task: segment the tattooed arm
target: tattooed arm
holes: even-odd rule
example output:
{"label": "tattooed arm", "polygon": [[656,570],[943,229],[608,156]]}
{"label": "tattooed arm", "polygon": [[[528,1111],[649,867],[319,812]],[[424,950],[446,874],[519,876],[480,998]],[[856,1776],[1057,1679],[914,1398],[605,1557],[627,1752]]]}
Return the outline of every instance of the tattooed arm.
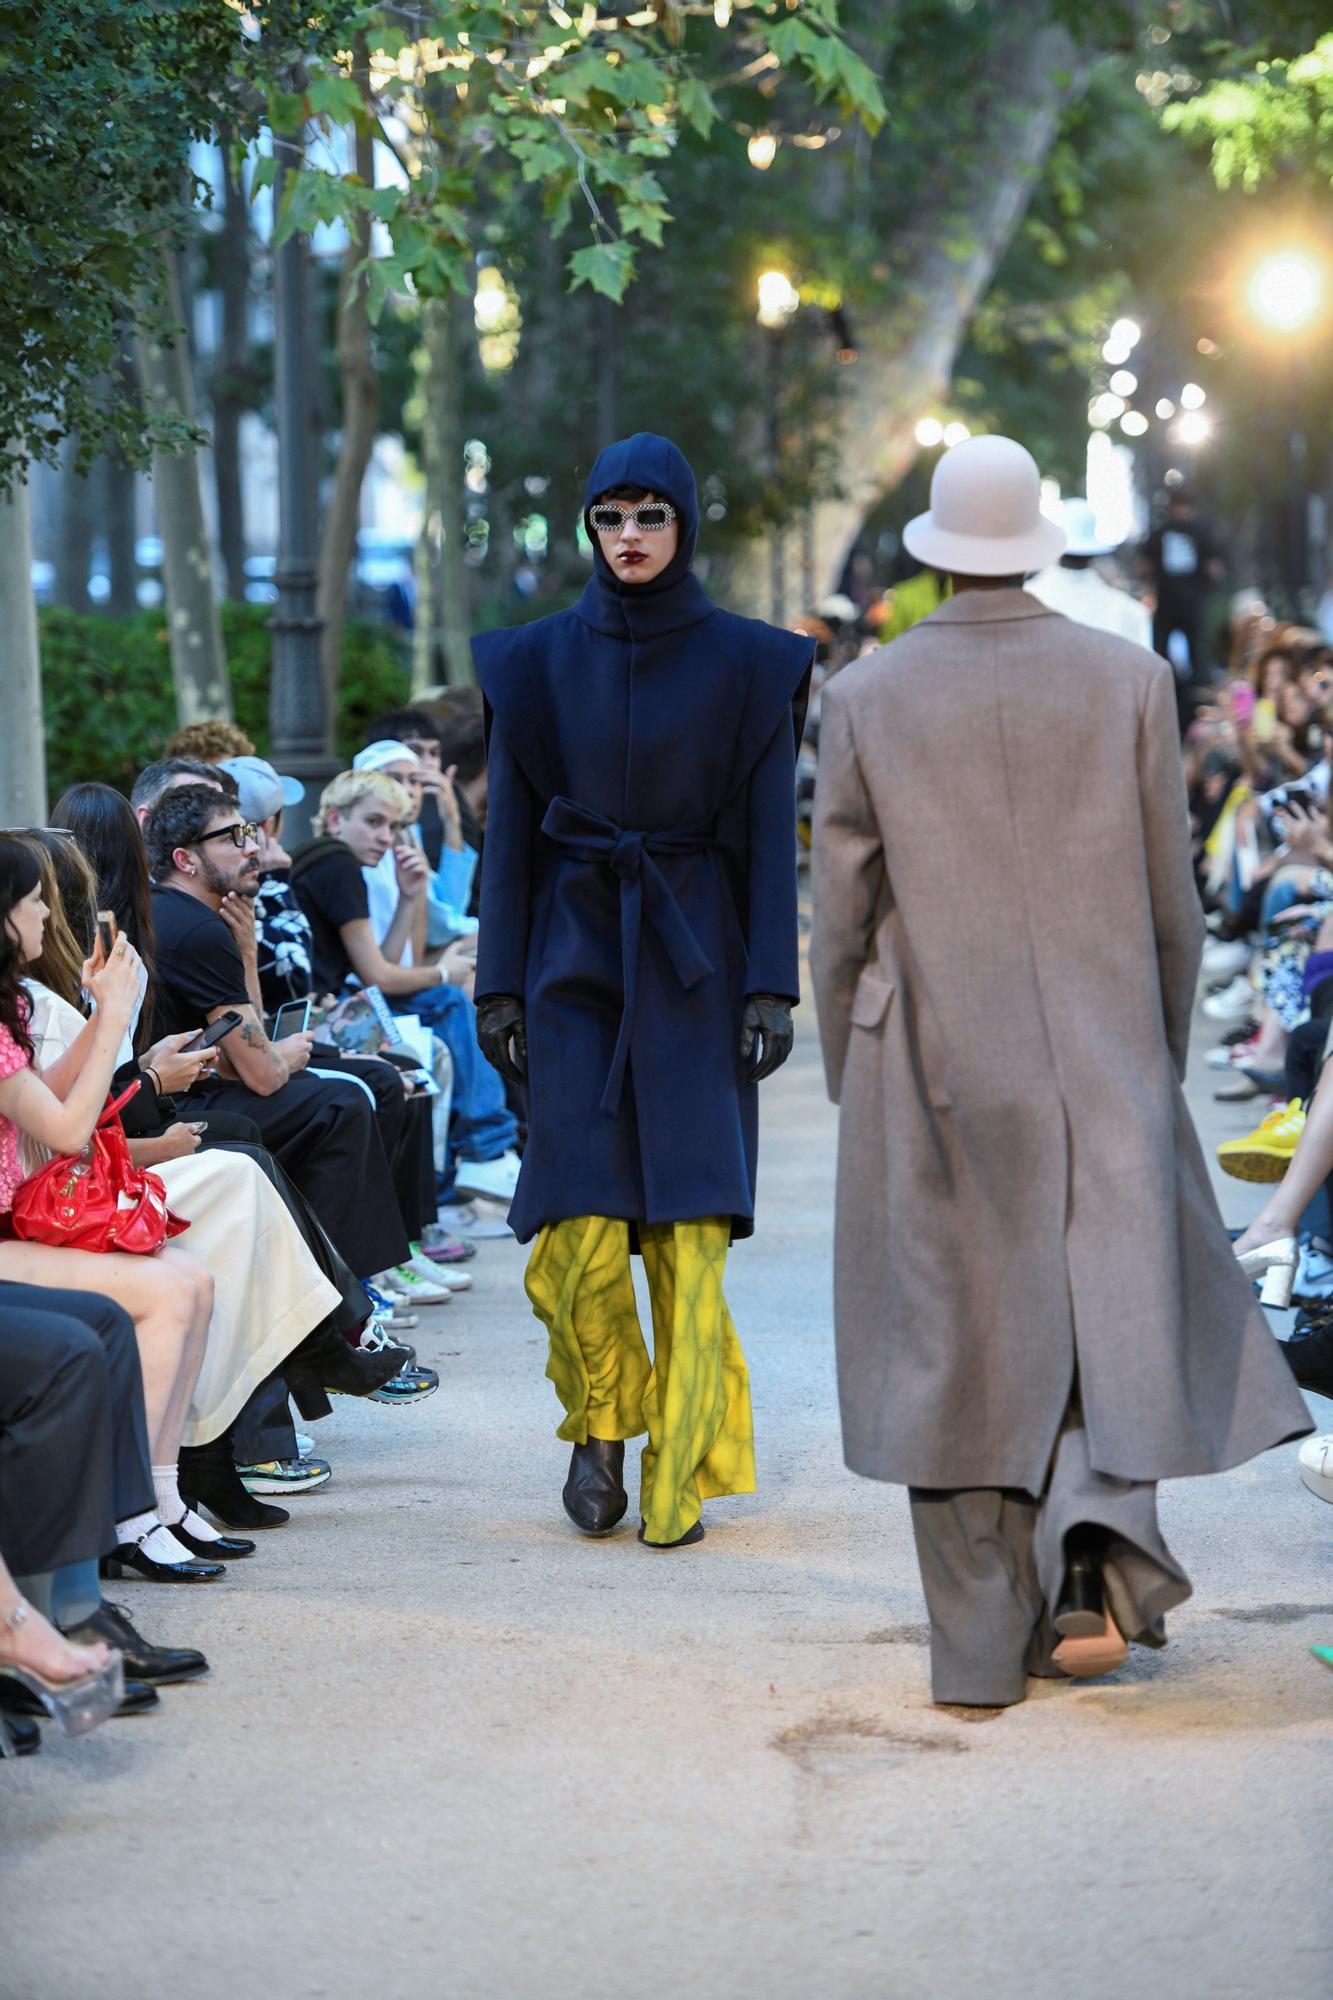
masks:
{"label": "tattooed arm", "polygon": [[[266,1097],[277,1093],[296,1070],[305,1067],[312,1038],[308,1035],[291,1036],[279,1045],[270,1041],[252,1005],[236,1006],[242,1020],[220,1043],[219,1074],[245,1084],[258,1095]],[[228,1010],[219,1006],[210,1012],[210,1022]]]}

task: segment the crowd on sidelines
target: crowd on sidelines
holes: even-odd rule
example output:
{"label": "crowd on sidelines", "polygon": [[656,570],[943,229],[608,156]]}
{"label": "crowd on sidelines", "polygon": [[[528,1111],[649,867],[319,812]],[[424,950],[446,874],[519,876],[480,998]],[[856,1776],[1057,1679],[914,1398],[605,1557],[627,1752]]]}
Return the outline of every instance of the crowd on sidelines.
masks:
{"label": "crowd on sidelines", "polygon": [[472,992],[487,774],[480,696],[461,690],[443,702],[379,717],[350,769],[324,788],[310,841],[286,849],[282,815],[305,795],[227,722],[186,725],[124,797],[101,783],[74,784],[43,827],[0,834],[0,1756],[38,1749],[42,1714],[70,1734],[158,1704],[158,1688],[208,1671],[200,1650],[155,1644],[101,1588],[104,1578],[193,1586],[217,1581],[292,1518],[285,1502],[327,1483],[332,1469],[307,1429],[346,1394],[393,1409],[431,1395],[439,1382],[408,1341],[421,1310],[459,1303],[479,1241],[505,1236],[522,1141],[518,1113],[478,1050]]}

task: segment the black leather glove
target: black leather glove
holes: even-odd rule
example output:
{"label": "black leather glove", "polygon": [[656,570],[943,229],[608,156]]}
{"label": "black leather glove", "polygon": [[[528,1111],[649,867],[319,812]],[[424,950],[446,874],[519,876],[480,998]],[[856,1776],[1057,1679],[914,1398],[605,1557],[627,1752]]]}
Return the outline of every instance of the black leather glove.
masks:
{"label": "black leather glove", "polygon": [[749,1061],[755,1049],[757,1039],[763,1038],[758,1059],[749,1074],[749,1081],[758,1083],[770,1075],[787,1060],[793,1047],[794,1035],[791,1002],[763,993],[748,995],[744,1008],[740,1051],[742,1060]]}
{"label": "black leather glove", "polygon": [[527,1061],[524,1003],[511,995],[485,996],[476,1002],[478,1043],[485,1058],[504,1079],[512,1084],[521,1085],[525,1082]]}

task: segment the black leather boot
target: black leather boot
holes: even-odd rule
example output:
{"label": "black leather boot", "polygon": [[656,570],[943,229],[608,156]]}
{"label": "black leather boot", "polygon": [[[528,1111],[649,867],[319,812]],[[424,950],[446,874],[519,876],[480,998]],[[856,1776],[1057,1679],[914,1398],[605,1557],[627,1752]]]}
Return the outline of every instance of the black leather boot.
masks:
{"label": "black leather boot", "polygon": [[291,1519],[287,1510],[256,1499],[244,1486],[231,1453],[235,1424],[204,1446],[181,1448],[178,1460],[178,1488],[183,1502],[197,1511],[203,1507],[230,1528],[253,1530],[279,1527]]}
{"label": "black leather boot", "polygon": [[627,1511],[628,1499],[623,1483],[624,1442],[589,1438],[585,1444],[575,1446],[562,1496],[564,1507],[571,1521],[583,1532],[596,1536],[606,1534],[619,1523]]}
{"label": "black leather boot", "polygon": [[395,1345],[373,1352],[351,1347],[341,1335],[322,1327],[303,1340],[282,1363],[282,1373],[300,1407],[302,1393],[309,1390],[327,1390],[364,1398],[380,1389],[408,1363],[407,1351]]}

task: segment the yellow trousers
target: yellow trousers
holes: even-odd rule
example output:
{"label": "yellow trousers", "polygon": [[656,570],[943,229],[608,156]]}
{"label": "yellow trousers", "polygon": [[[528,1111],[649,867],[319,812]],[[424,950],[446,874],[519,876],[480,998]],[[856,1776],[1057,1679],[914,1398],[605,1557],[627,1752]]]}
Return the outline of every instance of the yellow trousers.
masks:
{"label": "yellow trousers", "polygon": [[641,1467],[641,1510],[647,1542],[674,1543],[698,1521],[703,1498],[755,1491],[754,1448],[747,1364],[721,1288],[731,1227],[726,1217],[637,1227],[651,1301],[655,1355],[651,1363],[641,1331],[632,1276],[627,1221],[593,1216],[568,1219],[546,1227],[538,1235],[525,1276],[528,1295],[551,1340],[547,1373],[567,1414],[556,1435],[571,1443],[624,1439],[647,1432]]}

